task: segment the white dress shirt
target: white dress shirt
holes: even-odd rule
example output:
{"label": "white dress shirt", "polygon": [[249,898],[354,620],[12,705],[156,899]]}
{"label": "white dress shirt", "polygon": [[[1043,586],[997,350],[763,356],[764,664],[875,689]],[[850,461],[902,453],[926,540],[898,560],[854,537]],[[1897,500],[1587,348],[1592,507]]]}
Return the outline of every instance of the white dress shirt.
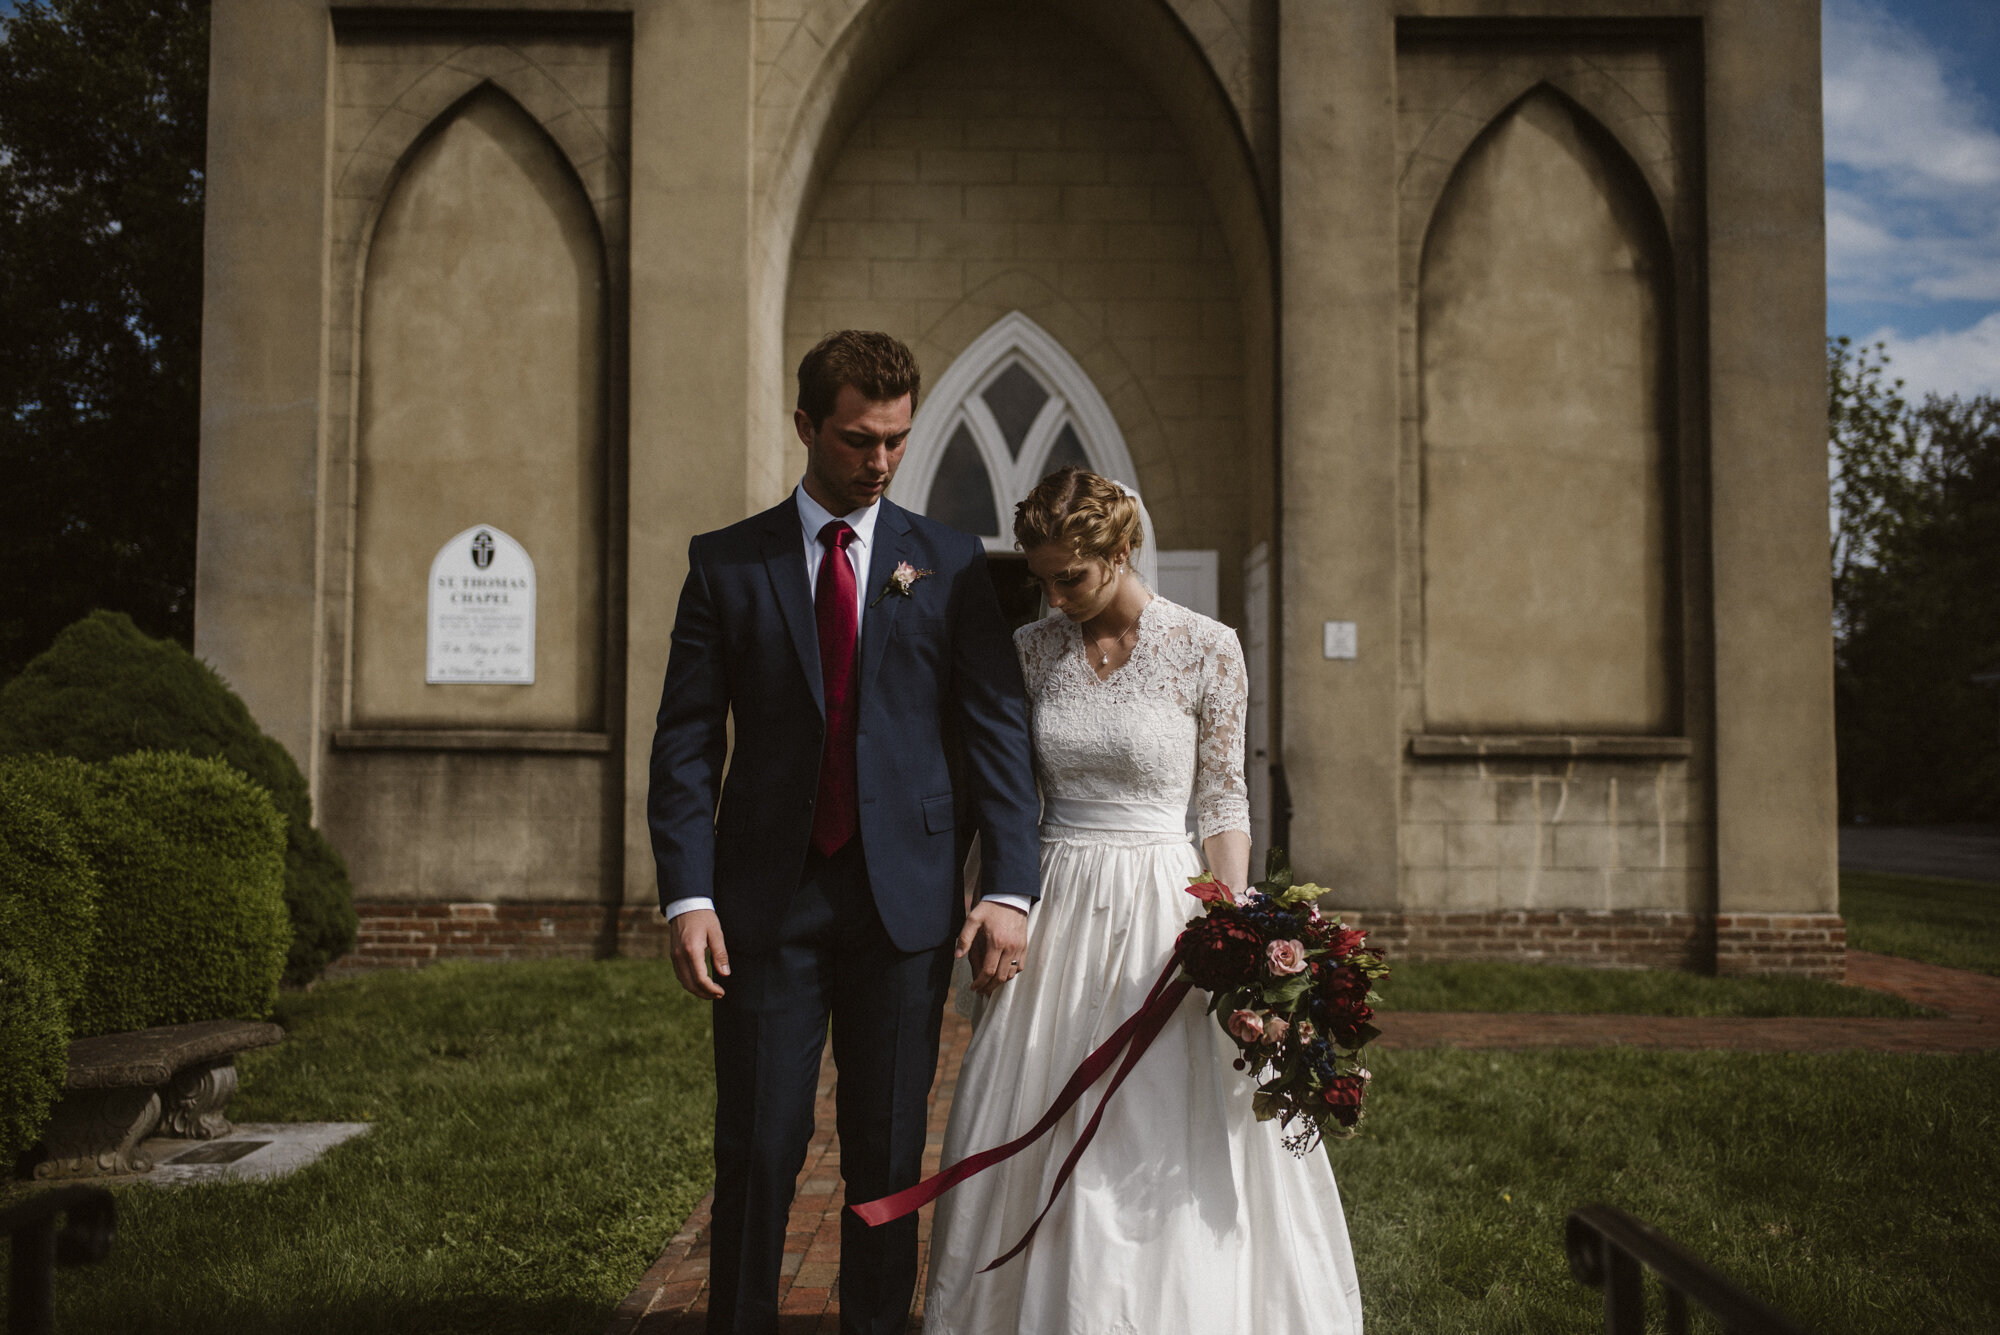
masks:
{"label": "white dress shirt", "polygon": [[[879,514],[879,502],[837,517],[810,496],[801,481],[793,493],[801,524],[802,546],[809,592],[816,597],[817,576],[826,549],[818,537],[825,526],[838,518],[844,521],[856,535],[845,551],[854,572],[857,604],[856,641],[859,645],[862,620],[866,614],[870,588],[869,577],[875,527]],[[689,910],[714,908],[711,896],[687,896],[668,903],[664,916],[670,920]],[[1006,904],[1026,913],[1030,903],[1020,896],[1004,895],[987,896],[994,902]]]}

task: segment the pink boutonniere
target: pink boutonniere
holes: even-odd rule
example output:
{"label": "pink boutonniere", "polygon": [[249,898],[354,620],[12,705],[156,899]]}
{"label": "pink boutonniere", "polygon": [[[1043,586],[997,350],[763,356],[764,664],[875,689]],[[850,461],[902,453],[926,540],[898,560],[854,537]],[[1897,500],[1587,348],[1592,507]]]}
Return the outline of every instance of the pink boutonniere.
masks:
{"label": "pink boutonniere", "polygon": [[903,597],[910,597],[916,582],[935,573],[928,569],[919,569],[906,561],[899,563],[877,596],[868,605],[872,608],[891,592]]}

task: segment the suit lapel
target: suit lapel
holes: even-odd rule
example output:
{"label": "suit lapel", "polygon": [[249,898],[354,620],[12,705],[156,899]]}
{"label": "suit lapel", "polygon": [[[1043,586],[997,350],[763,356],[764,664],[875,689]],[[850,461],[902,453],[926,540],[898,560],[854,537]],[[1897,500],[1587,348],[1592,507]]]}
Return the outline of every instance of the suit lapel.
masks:
{"label": "suit lapel", "polygon": [[864,695],[870,690],[882,660],[887,642],[893,633],[896,617],[905,598],[894,593],[878,598],[898,564],[907,559],[910,527],[907,516],[901,508],[884,498],[876,525],[876,549],[870,558],[868,584],[862,591],[863,613],[861,648],[860,692]]}
{"label": "suit lapel", "polygon": [[795,498],[789,498],[770,512],[772,519],[765,532],[765,563],[781,612],[817,707],[824,717],[825,710],[816,618],[806,571],[801,523]]}

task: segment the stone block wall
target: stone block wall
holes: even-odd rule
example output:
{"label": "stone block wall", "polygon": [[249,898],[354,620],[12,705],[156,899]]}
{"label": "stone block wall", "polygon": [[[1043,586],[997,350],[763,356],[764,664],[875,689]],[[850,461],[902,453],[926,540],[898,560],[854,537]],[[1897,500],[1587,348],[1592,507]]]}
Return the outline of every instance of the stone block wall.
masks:
{"label": "stone block wall", "polygon": [[582,906],[599,903],[616,880],[605,867],[615,842],[605,755],[443,750],[333,750],[327,759],[319,806],[320,825],[347,862],[359,900],[389,903],[517,900],[529,905],[548,902]]}
{"label": "stone block wall", "polygon": [[1701,791],[1686,759],[1456,761],[1411,759],[1404,774],[1400,850],[1403,907],[1418,912],[1523,910],[1606,911],[1614,909],[1685,915],[1702,911],[1710,859]]}
{"label": "stone block wall", "polygon": [[[839,153],[798,239],[785,320],[786,367],[828,330],[856,326],[888,329],[912,344],[929,384],[980,334],[1008,312],[1019,309],[1053,335],[1086,371],[1118,422],[1163,547],[1218,548],[1221,571],[1235,572],[1253,538],[1252,493],[1267,476],[1268,449],[1246,440],[1242,309],[1237,268],[1192,159],[1171,120],[1139,80],[1079,29],[998,13],[949,27],[882,90]],[[1240,581],[1222,580],[1224,618],[1241,619]],[[1003,517],[1018,497],[1001,497]]]}

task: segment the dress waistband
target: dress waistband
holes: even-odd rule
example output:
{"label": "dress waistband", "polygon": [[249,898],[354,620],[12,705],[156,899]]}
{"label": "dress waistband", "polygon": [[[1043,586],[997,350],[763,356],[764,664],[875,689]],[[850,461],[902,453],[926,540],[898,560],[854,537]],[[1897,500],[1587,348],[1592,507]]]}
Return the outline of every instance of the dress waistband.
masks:
{"label": "dress waistband", "polygon": [[1186,811],[1163,803],[1132,800],[1064,796],[1045,798],[1042,825],[1081,830],[1140,833],[1187,837]]}

